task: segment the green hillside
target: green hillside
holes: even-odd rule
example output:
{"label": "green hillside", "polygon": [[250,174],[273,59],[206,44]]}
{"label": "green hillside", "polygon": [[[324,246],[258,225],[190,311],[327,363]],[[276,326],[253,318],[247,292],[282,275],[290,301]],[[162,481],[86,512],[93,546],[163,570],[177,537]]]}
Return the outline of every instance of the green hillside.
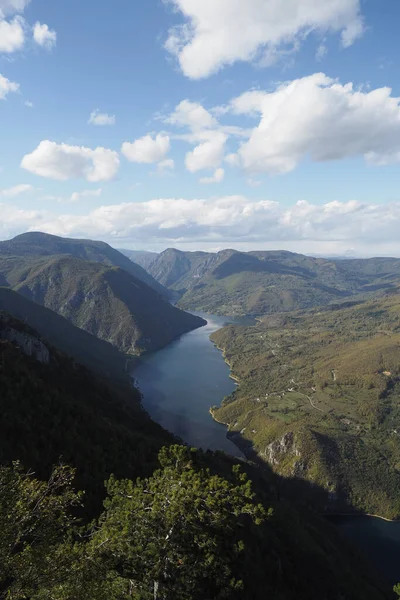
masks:
{"label": "green hillside", "polygon": [[356,296],[365,296],[382,293],[400,282],[400,259],[332,260],[310,257],[283,251],[242,253],[232,250],[225,250],[218,253],[190,252],[169,249],[159,255],[146,267],[150,274],[165,286],[179,293],[181,297],[178,305],[184,308],[224,315],[261,315],[273,312],[288,311],[328,304]]}
{"label": "green hillside", "polygon": [[66,319],[54,312],[30,300],[8,288],[0,287],[0,311],[8,313],[21,320],[28,326],[34,329],[53,346],[64,353],[75,358],[81,364],[105,377],[126,382],[128,363],[127,356],[118,351],[114,346],[89,334],[85,331],[73,325]]}
{"label": "green hillside", "polygon": [[10,257],[0,255],[0,270],[6,283],[23,296],[60,314],[76,326],[101,339],[109,342],[126,354],[138,354],[163,347],[180,335],[204,324],[203,320],[186,313],[174,307],[154,290],[124,270],[116,267],[108,267],[100,263],[66,256],[60,257]]}
{"label": "green hillside", "polygon": [[133,262],[122,253],[103,242],[98,241],[64,238],[39,232],[30,232],[15,237],[11,240],[0,242],[0,255],[24,258],[45,257],[67,255],[77,258],[98,262],[108,266],[121,268],[151,287],[163,296],[168,297],[168,291],[161,285],[139,265]]}
{"label": "green hillside", "polygon": [[[147,477],[137,483],[110,480],[105,511],[94,529],[76,531],[68,507],[78,502],[69,490],[70,471],[57,469],[49,486],[8,468],[0,467],[0,561],[0,592],[11,598],[70,600],[118,600],[150,597],[155,569],[168,547],[168,572],[174,576],[164,579],[165,565],[160,576],[166,598],[216,598],[217,591],[242,600],[262,600],[266,597],[282,600],[324,598],[328,600],[383,600],[391,597],[389,591],[379,585],[356,553],[327,522],[304,509],[297,508],[277,491],[279,482],[270,471],[261,472],[250,465],[242,465],[251,482],[237,472],[237,461],[222,454],[193,452],[177,447],[166,450],[160,455],[162,470],[153,472],[158,465],[157,453],[161,445],[170,445],[172,438],[144,414],[139,405],[137,391],[122,399],[86,370],[52,348],[31,329],[13,318],[3,315],[0,319],[0,432],[1,436],[0,461],[9,465],[11,460],[21,459],[26,469],[34,469],[36,478],[48,477],[52,464],[59,464],[59,457],[77,468],[76,486],[87,490],[83,502],[91,516],[98,514],[104,481],[112,471],[117,477]],[[41,351],[31,357],[32,339]],[[16,344],[10,341],[10,331],[18,337]]]}
{"label": "green hillside", "polygon": [[236,392],[213,411],[216,419],[229,425],[232,438],[283,475],[312,481],[329,492],[329,500],[323,508],[332,511],[352,509],[393,518],[400,518],[400,306],[400,295],[396,293],[379,300],[342,307],[337,306],[311,311],[266,316],[254,327],[228,327],[212,335],[212,339],[221,348],[240,384]]}

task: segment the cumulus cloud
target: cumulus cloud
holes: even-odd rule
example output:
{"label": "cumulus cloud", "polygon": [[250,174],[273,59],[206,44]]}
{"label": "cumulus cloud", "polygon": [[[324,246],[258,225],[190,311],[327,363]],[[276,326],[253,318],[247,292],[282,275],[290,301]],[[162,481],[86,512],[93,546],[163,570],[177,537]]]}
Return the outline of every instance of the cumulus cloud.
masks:
{"label": "cumulus cloud", "polygon": [[17,13],[22,13],[30,2],[30,0],[0,0],[0,19],[10,15]]}
{"label": "cumulus cloud", "polygon": [[174,125],[181,127],[187,127],[194,132],[197,132],[206,129],[213,129],[217,127],[218,123],[211,113],[204,108],[199,102],[192,102],[186,99],[177,105],[175,109],[165,120],[165,122]]}
{"label": "cumulus cloud", "polygon": [[391,95],[392,90],[386,87],[369,91],[355,88],[351,82],[343,85],[321,73],[280,85],[273,93],[256,90],[245,93],[231,102],[230,109],[234,114],[260,118],[259,124],[253,129],[249,139],[241,145],[236,155],[230,158],[231,164],[238,163],[249,173],[286,173],[292,171],[303,159],[310,158],[317,162],[343,159],[362,155],[369,164],[380,165],[400,162],[400,99]]}
{"label": "cumulus cloud", "polygon": [[0,100],[2,100],[6,98],[9,93],[14,92],[18,92],[20,86],[16,83],[11,81],[5,77],[0,74]]}
{"label": "cumulus cloud", "polygon": [[112,125],[116,124],[116,119],[115,115],[109,115],[106,113],[102,113],[98,110],[100,109],[95,109],[91,114],[87,124],[91,124],[99,126]]}
{"label": "cumulus cloud", "polygon": [[153,140],[152,136],[148,135],[136,140],[132,143],[128,142],[124,142],[121,149],[122,154],[131,162],[150,164],[156,163],[162,161],[168,153],[170,149],[170,138],[166,135],[158,134]]}
{"label": "cumulus cloud", "polygon": [[0,196],[12,198],[24,193],[29,192],[34,190],[33,186],[28,184],[21,184],[5,189],[0,189]]}
{"label": "cumulus cloud", "polygon": [[44,140],[39,145],[31,154],[25,155],[21,163],[21,167],[37,175],[48,178],[59,180],[65,180],[77,178],[84,178],[88,181],[93,182],[104,181],[113,179],[118,171],[120,163],[118,153],[109,149],[99,147],[94,150],[86,147],[72,146],[65,144],[58,144],[52,141]]}
{"label": "cumulus cloud", "polygon": [[10,54],[19,50],[24,46],[25,41],[24,20],[18,16],[10,21],[2,20],[0,18],[0,53],[6,53]]}
{"label": "cumulus cloud", "polygon": [[54,30],[50,30],[47,24],[42,24],[37,21],[33,28],[33,39],[38,45],[47,49],[52,49],[56,44],[57,39],[57,35]]}
{"label": "cumulus cloud", "polygon": [[49,211],[27,211],[5,204],[1,205],[0,237],[9,237],[26,230],[41,230],[58,235],[95,238],[117,243],[124,242],[145,247],[151,245],[163,248],[171,246],[199,248],[232,247],[246,249],[271,249],[284,248],[302,252],[328,253],[343,252],[352,247],[356,252],[381,255],[394,254],[400,256],[400,243],[398,233],[400,226],[400,202],[387,205],[369,204],[354,201],[313,204],[302,200],[289,207],[270,200],[252,201],[242,196],[229,196],[209,199],[161,199],[99,207],[80,215],[66,213],[58,215]]}
{"label": "cumulus cloud", "polygon": [[192,102],[186,99],[179,104],[172,113],[165,118],[163,122],[180,128],[184,128],[184,133],[176,134],[175,137],[194,145],[193,150],[187,153],[185,159],[185,165],[188,171],[192,173],[202,170],[217,169],[221,163],[223,158],[225,147],[229,134],[236,135],[238,128],[234,127],[229,127],[225,128],[220,125],[217,119],[198,102]]}
{"label": "cumulus cloud", "polygon": [[340,33],[343,47],[348,47],[364,32],[364,25],[360,10],[360,0],[256,0],[167,0],[184,19],[184,23],[171,29],[165,46],[168,51],[177,57],[181,69],[185,75],[193,79],[208,77],[226,65],[231,65],[237,61],[249,61],[262,60],[263,56],[274,55],[280,51],[287,51],[288,46],[296,48],[302,40],[313,32]]}
{"label": "cumulus cloud", "polygon": [[200,179],[200,183],[205,184],[209,184],[220,183],[224,180],[225,172],[223,168],[217,168],[212,177],[205,177]]}
{"label": "cumulus cloud", "polygon": [[223,158],[225,145],[227,137],[224,133],[216,131],[211,131],[206,133],[204,132],[202,137],[207,139],[185,155],[185,165],[188,171],[192,173],[208,169],[215,169],[221,162]]}

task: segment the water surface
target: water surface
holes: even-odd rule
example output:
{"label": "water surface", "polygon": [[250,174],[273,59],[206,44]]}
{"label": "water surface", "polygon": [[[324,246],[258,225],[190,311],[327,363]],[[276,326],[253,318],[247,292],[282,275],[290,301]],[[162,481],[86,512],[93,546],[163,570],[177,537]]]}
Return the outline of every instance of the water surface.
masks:
{"label": "water surface", "polygon": [[[208,410],[211,406],[220,404],[225,396],[235,390],[235,383],[230,377],[230,370],[221,353],[208,338],[212,333],[229,323],[252,325],[255,321],[251,319],[236,319],[197,313],[208,321],[207,326],[184,335],[164,349],[144,357],[132,373],[143,395],[143,405],[154,420],[192,446],[215,450],[219,449],[235,456],[241,456],[240,450],[226,437],[226,428],[213,420]],[[342,532],[348,538],[354,543],[375,568],[382,578],[392,585],[400,580],[400,523],[391,523],[376,518],[364,516],[338,516],[329,518]]]}
{"label": "water surface", "polygon": [[333,516],[328,519],[337,526],[344,536],[348,538],[359,550],[374,568],[380,577],[391,585],[400,583],[400,522],[389,522],[378,518],[366,516]]}
{"label": "water surface", "polygon": [[234,391],[235,383],[230,377],[230,370],[219,351],[209,339],[210,335],[228,323],[253,324],[253,319],[238,319],[195,313],[207,320],[206,326],[186,334],[165,348],[155,353],[146,355],[132,373],[143,396],[143,405],[154,420],[192,446],[215,450],[222,450],[236,456],[241,456],[240,450],[226,437],[227,428],[213,420],[209,412],[211,406],[220,404],[225,397]]}

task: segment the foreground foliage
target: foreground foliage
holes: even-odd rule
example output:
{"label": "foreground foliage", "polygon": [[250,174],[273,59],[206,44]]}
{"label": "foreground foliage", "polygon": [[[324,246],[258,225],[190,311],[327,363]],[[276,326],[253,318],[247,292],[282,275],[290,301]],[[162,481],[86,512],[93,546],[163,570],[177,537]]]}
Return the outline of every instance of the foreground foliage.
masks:
{"label": "foreground foliage", "polygon": [[11,600],[52,598],[59,600],[78,598],[141,598],[194,600],[233,598],[242,593],[243,582],[238,576],[244,571],[240,567],[240,555],[244,551],[243,528],[261,524],[266,517],[263,508],[255,503],[253,493],[245,475],[235,468],[230,482],[201,468],[195,469],[190,450],[180,445],[161,451],[160,460],[162,467],[151,478],[137,482],[109,480],[105,510],[98,523],[84,533],[73,530],[74,520],[68,510],[79,502],[79,496],[71,490],[72,471],[67,467],[57,467],[47,484],[23,473],[18,465],[0,469],[0,596]]}

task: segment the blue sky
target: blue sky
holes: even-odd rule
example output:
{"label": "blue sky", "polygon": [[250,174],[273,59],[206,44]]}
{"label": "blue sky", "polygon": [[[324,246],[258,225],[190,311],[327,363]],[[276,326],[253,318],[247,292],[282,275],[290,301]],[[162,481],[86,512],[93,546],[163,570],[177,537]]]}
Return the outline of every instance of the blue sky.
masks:
{"label": "blue sky", "polygon": [[399,230],[400,84],[398,67],[400,4],[393,0],[253,0],[126,0],[102,1],[0,0],[0,239],[25,231],[41,229],[55,234],[103,239],[114,245],[161,250],[166,247],[220,249],[227,246],[245,249],[282,247],[295,251],[315,253],[400,254]]}

